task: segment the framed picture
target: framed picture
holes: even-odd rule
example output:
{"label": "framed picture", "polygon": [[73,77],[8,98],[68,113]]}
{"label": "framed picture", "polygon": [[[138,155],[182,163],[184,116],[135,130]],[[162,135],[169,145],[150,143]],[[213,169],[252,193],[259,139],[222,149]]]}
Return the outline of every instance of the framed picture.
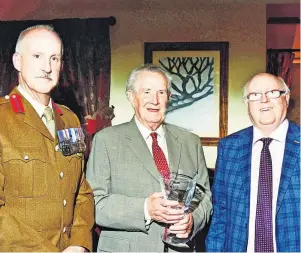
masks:
{"label": "framed picture", "polygon": [[201,137],[202,144],[205,146],[216,146],[219,139],[227,135],[228,129],[228,77],[229,55],[229,42],[146,42],[144,45],[144,63],[153,63],[161,67],[170,74],[172,79],[171,88],[171,95],[168,103],[165,122],[185,128]]}

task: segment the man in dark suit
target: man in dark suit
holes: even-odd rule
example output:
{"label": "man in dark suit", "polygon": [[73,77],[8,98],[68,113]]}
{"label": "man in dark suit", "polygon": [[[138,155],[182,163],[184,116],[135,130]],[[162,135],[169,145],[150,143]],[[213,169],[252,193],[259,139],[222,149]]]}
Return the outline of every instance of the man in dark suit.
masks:
{"label": "man in dark suit", "polygon": [[[168,230],[181,238],[193,237],[208,221],[212,211],[211,196],[206,165],[202,148],[199,137],[185,130],[175,126],[163,123],[168,99],[171,80],[163,70],[153,65],[146,65],[132,71],[128,80],[126,90],[127,96],[135,111],[135,116],[130,122],[105,129],[96,134],[93,141],[92,150],[89,158],[87,170],[87,178],[94,192],[96,216],[96,222],[102,229],[98,245],[98,251],[127,252],[161,252],[165,249],[161,238],[166,224],[172,224]],[[184,216],[183,211],[171,208],[179,203],[175,201],[165,200],[161,191],[160,178],[172,172],[177,172],[192,177],[197,174],[197,184],[196,197],[200,202],[194,211]],[[176,251],[193,250],[193,246],[184,248],[172,248]],[[159,148],[161,153],[159,163],[157,158]],[[154,151],[154,145],[157,141],[159,146]],[[162,173],[161,166],[166,167]],[[155,134],[157,140],[153,139]]]}
{"label": "man in dark suit", "polygon": [[234,252],[277,252],[300,252],[300,126],[287,120],[286,116],[290,93],[289,89],[282,79],[266,73],[262,73],[253,77],[246,85],[244,91],[244,97],[253,126],[233,134],[221,140],[218,147],[218,154],[215,177],[213,187],[213,198],[214,212],[210,229],[206,241],[206,250],[212,252],[219,252],[223,251]]}

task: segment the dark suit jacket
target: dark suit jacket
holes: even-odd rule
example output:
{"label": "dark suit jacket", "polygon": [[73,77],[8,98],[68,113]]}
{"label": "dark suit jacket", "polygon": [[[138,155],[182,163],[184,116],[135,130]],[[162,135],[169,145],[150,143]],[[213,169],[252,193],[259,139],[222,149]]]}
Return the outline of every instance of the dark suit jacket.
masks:
{"label": "dark suit jacket", "polygon": [[[138,252],[149,251],[162,252],[164,247],[161,237],[164,230],[164,224],[152,222],[148,230],[145,225],[144,212],[144,200],[154,192],[161,192],[160,177],[152,156],[133,119],[131,122],[105,129],[96,134],[93,141],[92,150],[89,158],[87,170],[87,178],[93,190],[96,208],[96,223],[102,227],[101,233],[98,245],[98,251],[109,251],[116,252],[125,251]],[[198,172],[197,185],[205,191],[201,203],[193,212],[194,224],[194,234],[202,228],[208,221],[212,210],[211,195],[204,157],[199,137],[178,127],[168,125],[163,125],[165,132],[169,158],[169,166],[172,173],[182,170],[182,173],[192,177]]]}
{"label": "dark suit jacket", "polygon": [[[218,153],[217,164],[213,188],[213,196],[214,212],[210,229],[206,241],[206,250],[212,252],[220,252],[224,251],[233,252],[241,252],[246,251],[248,239],[248,227],[250,207],[250,190],[251,162],[253,134],[253,126],[231,135],[221,140],[218,147]],[[287,135],[277,202],[276,213],[276,237],[277,251],[294,252],[300,252],[300,126],[290,122]]]}

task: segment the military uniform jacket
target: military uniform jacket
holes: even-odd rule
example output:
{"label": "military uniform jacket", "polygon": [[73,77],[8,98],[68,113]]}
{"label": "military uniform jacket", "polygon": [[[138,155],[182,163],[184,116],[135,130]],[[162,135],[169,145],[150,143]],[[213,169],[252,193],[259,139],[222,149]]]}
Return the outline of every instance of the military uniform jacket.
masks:
{"label": "military uniform jacket", "polygon": [[[94,208],[92,192],[90,187],[84,177],[83,170],[83,156],[79,154],[68,156],[63,156],[57,144],[57,138],[53,138],[35,110],[31,105],[15,88],[10,95],[0,99],[0,251],[61,251],[70,245],[81,246],[91,250],[92,245],[91,230],[94,223]],[[79,127],[78,118],[66,107],[53,104],[56,130],[74,127]]]}

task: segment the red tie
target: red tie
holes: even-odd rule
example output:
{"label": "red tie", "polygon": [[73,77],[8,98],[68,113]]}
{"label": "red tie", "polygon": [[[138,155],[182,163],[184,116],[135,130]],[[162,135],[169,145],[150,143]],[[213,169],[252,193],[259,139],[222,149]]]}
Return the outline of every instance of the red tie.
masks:
{"label": "red tie", "polygon": [[[163,151],[162,150],[158,144],[157,139],[157,133],[155,132],[153,132],[150,134],[152,138],[152,147],[153,157],[156,165],[159,172],[163,178],[164,179],[169,179],[170,177],[170,173],[167,161]],[[167,239],[168,229],[166,226],[164,230],[163,239],[165,240]],[[168,247],[167,249],[166,244],[164,244],[164,252],[168,252]]]}
{"label": "red tie", "polygon": [[165,156],[162,150],[158,144],[157,139],[157,133],[155,132],[153,132],[150,134],[152,138],[152,147],[153,157],[158,170],[161,175],[164,179],[166,179],[170,178],[170,173],[167,161]]}

